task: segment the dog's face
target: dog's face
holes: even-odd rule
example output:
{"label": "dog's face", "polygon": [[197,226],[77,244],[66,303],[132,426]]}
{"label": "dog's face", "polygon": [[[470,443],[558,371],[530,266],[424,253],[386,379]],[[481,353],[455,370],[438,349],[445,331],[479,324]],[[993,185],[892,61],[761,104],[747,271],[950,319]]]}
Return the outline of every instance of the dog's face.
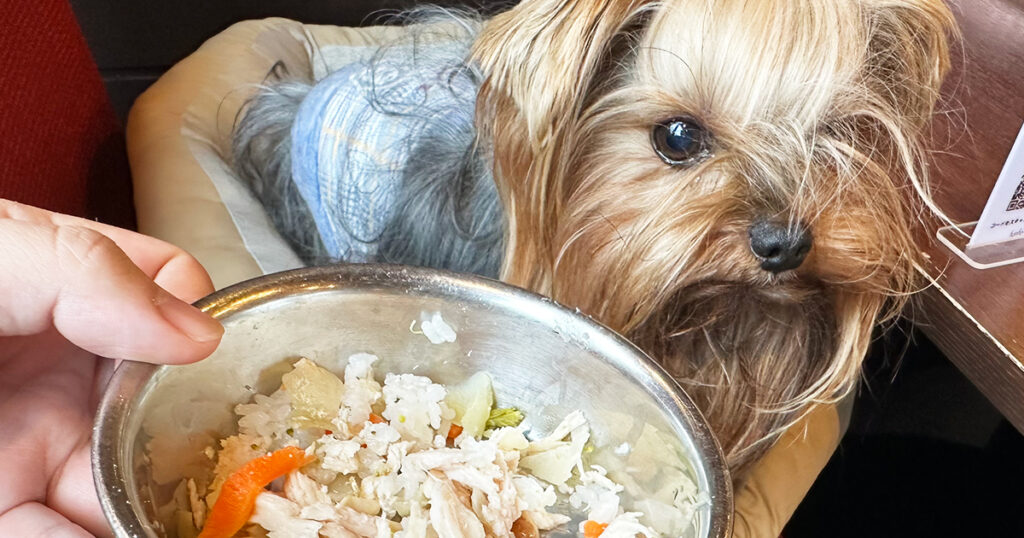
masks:
{"label": "dog's face", "polygon": [[853,387],[876,320],[895,310],[914,286],[913,199],[928,200],[920,143],[948,63],[945,36],[952,28],[952,16],[939,0],[670,0],[656,4],[637,0],[528,0],[488,23],[475,50],[487,78],[477,114],[494,152],[494,167],[510,220],[504,278],[543,291],[627,334],[678,377],[709,418],[735,470],[743,471],[810,402],[827,400]]}

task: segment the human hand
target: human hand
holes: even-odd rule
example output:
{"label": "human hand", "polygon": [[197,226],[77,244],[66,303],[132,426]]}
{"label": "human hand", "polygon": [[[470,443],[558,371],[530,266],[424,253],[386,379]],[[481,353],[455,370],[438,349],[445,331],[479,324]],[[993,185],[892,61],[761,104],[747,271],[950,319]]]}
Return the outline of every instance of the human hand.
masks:
{"label": "human hand", "polygon": [[194,258],[172,245],[125,230],[0,200],[0,485],[0,536],[110,536],[111,529],[103,517],[93,483],[89,459],[91,425],[98,400],[113,368],[112,358],[171,364],[194,362],[214,351],[224,330],[219,323],[188,304],[214,290],[208,275]]}

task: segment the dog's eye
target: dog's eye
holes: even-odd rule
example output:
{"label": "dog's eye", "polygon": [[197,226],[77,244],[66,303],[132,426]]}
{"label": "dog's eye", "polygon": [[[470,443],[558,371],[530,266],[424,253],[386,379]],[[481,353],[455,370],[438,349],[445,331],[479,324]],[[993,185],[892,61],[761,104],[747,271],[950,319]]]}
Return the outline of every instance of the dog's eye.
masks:
{"label": "dog's eye", "polygon": [[673,118],[654,125],[652,132],[652,144],[656,152],[665,163],[675,166],[684,166],[694,164],[702,160],[709,154],[708,141],[709,136],[705,129],[694,120],[689,118]]}

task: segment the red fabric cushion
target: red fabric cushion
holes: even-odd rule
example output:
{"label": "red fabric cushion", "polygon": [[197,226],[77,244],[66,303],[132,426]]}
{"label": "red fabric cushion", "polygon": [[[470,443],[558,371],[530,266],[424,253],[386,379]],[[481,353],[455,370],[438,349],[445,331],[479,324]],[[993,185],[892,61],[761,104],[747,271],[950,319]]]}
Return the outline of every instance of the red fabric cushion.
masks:
{"label": "red fabric cushion", "polygon": [[132,224],[130,185],[122,131],[110,104],[98,70],[67,0],[15,0],[1,3],[0,12],[3,28],[0,32],[0,197],[60,212],[102,220],[123,226]]}

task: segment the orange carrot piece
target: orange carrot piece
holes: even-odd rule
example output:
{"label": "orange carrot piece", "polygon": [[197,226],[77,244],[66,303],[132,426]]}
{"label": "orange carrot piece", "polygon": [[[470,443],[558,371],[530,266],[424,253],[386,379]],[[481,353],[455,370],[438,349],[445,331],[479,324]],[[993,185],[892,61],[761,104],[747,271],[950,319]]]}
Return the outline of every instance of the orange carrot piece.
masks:
{"label": "orange carrot piece", "polygon": [[451,424],[450,428],[447,435],[447,440],[455,440],[463,432],[463,428],[459,425],[455,424]]}
{"label": "orange carrot piece", "polygon": [[370,413],[369,417],[369,421],[374,424],[377,424],[385,422],[385,419],[378,415],[373,413]]}
{"label": "orange carrot piece", "polygon": [[600,536],[609,525],[606,523],[599,523],[593,520],[589,520],[584,523],[584,538],[596,538]]}
{"label": "orange carrot piece", "polygon": [[227,478],[216,501],[207,518],[202,530],[199,534],[199,538],[229,538],[239,531],[249,519],[254,508],[256,498],[266,486],[279,477],[303,466],[311,461],[303,449],[293,446],[289,446],[248,462]]}

